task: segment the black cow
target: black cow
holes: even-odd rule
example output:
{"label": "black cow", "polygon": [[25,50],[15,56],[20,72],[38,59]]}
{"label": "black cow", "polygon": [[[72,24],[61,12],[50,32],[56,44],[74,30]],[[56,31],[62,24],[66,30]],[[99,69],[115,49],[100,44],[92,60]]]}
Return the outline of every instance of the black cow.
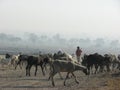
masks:
{"label": "black cow", "polygon": [[6,52],[5,58],[7,59],[12,57],[13,56],[9,54],[7,53]]}
{"label": "black cow", "polygon": [[111,59],[111,57],[107,54],[106,54],[103,56],[97,53],[93,54],[87,55],[84,55],[83,59],[82,64],[86,66],[88,70],[89,74],[90,74],[91,71],[93,66],[95,66],[95,72],[94,72],[95,74],[98,70],[99,67],[100,69],[99,68],[100,72],[104,72],[103,71],[105,68],[106,67],[108,73],[110,71],[110,67],[113,62]]}
{"label": "black cow", "polygon": [[16,70],[17,66],[27,62],[29,56],[27,55],[19,55],[18,59],[19,59],[15,67]]}
{"label": "black cow", "polygon": [[82,64],[87,67],[89,73],[89,75],[91,71],[93,66],[95,66],[95,72],[94,72],[95,74],[98,70],[98,68],[99,66],[101,70],[102,69],[104,64],[104,57],[101,55],[97,53],[93,54],[87,55],[84,55],[83,59]]}
{"label": "black cow", "polygon": [[48,63],[49,63],[49,57],[42,55],[38,56],[40,57],[30,56],[28,57],[27,61],[26,72],[26,76],[29,75],[30,77],[30,70],[33,65],[35,66],[35,74],[34,75],[36,76],[37,71],[38,67],[38,64],[40,66],[42,71],[43,75],[45,75],[44,70],[45,65]]}

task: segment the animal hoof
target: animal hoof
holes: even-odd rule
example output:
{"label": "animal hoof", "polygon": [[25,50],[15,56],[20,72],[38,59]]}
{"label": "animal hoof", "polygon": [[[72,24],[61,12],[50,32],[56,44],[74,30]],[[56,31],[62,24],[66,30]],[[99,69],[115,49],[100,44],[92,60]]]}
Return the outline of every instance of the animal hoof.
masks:
{"label": "animal hoof", "polygon": [[64,86],[66,86],[65,82],[64,81]]}
{"label": "animal hoof", "polygon": [[48,82],[50,79],[51,78],[48,78]]}
{"label": "animal hoof", "polygon": [[53,88],[55,85],[53,82],[52,84]]}
{"label": "animal hoof", "polygon": [[55,87],[55,85],[52,86]]}
{"label": "animal hoof", "polygon": [[80,84],[78,83],[80,82],[76,81],[77,84]]}

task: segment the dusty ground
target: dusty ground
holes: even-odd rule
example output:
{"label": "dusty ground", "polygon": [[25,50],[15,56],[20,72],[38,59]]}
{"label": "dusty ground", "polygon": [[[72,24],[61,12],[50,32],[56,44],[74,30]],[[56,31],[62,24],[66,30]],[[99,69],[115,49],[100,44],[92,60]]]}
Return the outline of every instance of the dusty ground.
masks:
{"label": "dusty ground", "polygon": [[[112,73],[106,73],[94,75],[89,76],[89,77],[84,75],[81,71],[76,71],[75,74],[77,77],[79,81],[79,84],[76,84],[74,80],[74,78],[68,79],[66,83],[66,86],[63,86],[63,79],[62,81],[59,77],[59,75],[57,75],[54,77],[56,86],[54,87],[52,87],[51,83],[52,82],[47,80],[48,76],[48,72],[46,76],[44,76],[42,75],[41,70],[39,67],[37,75],[35,78],[34,73],[34,67],[32,67],[31,73],[31,77],[26,77],[25,74],[25,69],[24,67],[21,71],[18,66],[17,70],[12,69],[14,68],[2,67],[0,65],[0,90],[34,90],[32,89],[37,90],[120,90],[120,75],[119,71],[114,74]],[[62,73],[62,76],[65,78],[66,73]]]}

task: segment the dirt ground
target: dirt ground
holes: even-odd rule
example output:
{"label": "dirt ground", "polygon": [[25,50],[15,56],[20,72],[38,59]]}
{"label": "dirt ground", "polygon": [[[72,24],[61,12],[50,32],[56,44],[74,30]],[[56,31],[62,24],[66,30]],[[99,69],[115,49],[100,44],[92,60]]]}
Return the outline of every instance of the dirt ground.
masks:
{"label": "dirt ground", "polygon": [[[72,77],[66,81],[66,86],[63,85],[63,80],[61,80],[58,74],[54,77],[55,83],[56,86],[54,87],[52,86],[51,81],[48,81],[49,71],[49,69],[46,73],[46,76],[43,76],[41,72],[41,68],[39,67],[38,71],[37,76],[34,76],[34,67],[32,67],[31,72],[31,77],[25,76],[25,68],[24,66],[22,70],[18,67],[16,71],[14,68],[8,67],[1,67],[0,65],[0,90],[120,90],[120,74],[118,70],[116,73],[105,73],[93,75],[90,75],[89,77],[85,75],[80,71],[76,71],[75,74],[76,75],[79,82],[79,84],[75,83],[74,78]],[[62,73],[63,78],[65,78],[66,73]]]}

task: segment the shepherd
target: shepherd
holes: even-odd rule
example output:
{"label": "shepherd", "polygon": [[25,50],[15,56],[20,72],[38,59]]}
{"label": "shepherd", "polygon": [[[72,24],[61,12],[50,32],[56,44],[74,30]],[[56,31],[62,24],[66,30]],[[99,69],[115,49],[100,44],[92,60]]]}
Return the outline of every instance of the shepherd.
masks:
{"label": "shepherd", "polygon": [[79,63],[80,63],[80,58],[82,51],[78,45],[77,48],[77,49],[75,53],[76,53],[76,56]]}

